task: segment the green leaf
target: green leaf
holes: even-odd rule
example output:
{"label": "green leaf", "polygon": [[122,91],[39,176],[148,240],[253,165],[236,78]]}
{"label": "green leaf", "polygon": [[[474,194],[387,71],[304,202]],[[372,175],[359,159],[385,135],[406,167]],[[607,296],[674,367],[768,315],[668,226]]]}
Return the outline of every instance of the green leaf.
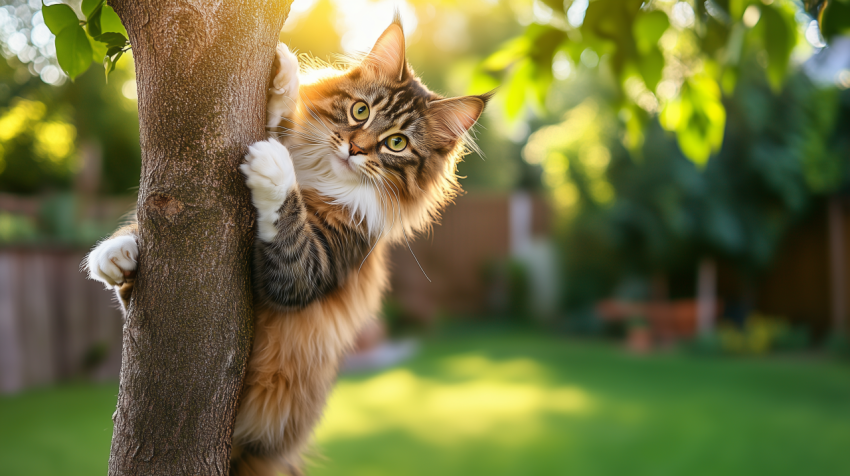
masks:
{"label": "green leaf", "polygon": [[87,17],[85,18],[90,18],[94,12],[98,9],[102,8],[106,0],[83,0],[81,6],[82,13]]}
{"label": "green leaf", "polygon": [[105,5],[102,7],[101,20],[101,26],[102,32],[115,32],[123,34],[126,38],[128,36],[127,32],[118,16],[110,6]]}
{"label": "green leaf", "polygon": [[119,53],[123,53],[123,48],[120,46],[114,46],[107,49],[105,56],[109,56],[111,57]]}
{"label": "green leaf", "polygon": [[699,166],[704,166],[711,154],[719,149],[722,144],[726,117],[726,113],[721,100],[720,88],[711,77],[704,75],[697,75],[690,78],[683,84],[679,96],[667,103],[659,118],[661,123],[666,129],[676,131],[678,142],[683,154]]}
{"label": "green leaf", "polygon": [[62,31],[69,26],[75,25],[79,26],[79,20],[74,12],[68,5],[62,4],[55,4],[53,5],[43,5],[42,12],[45,23],[49,29],[54,35],[58,35]]}
{"label": "green leaf", "polygon": [[596,37],[622,41],[625,37],[630,39],[633,19],[644,2],[640,0],[596,0],[589,3],[581,29],[583,35],[588,34]]}
{"label": "green leaf", "polygon": [[94,37],[99,35],[102,33],[101,26],[101,14],[103,5],[102,1],[93,8],[95,9],[87,15],[86,29],[90,36]]}
{"label": "green leaf", "polygon": [[56,49],[57,59],[61,67],[72,80],[87,70],[92,61],[93,51],[87,35],[80,25],[65,27],[56,37]]}
{"label": "green leaf", "polygon": [[507,42],[498,50],[485,59],[482,64],[483,68],[490,71],[501,71],[517,61],[528,55],[531,46],[531,42],[526,36],[521,36]]}
{"label": "green leaf", "polygon": [[482,94],[488,91],[491,91],[498,88],[501,84],[495,78],[479,69],[476,69],[471,78],[470,84],[467,89],[467,94]]}
{"label": "green leaf", "polygon": [[631,153],[634,158],[640,160],[642,157],[642,148],[645,138],[644,133],[648,119],[647,113],[638,105],[631,103],[622,109],[620,116],[624,123],[626,132],[622,138],[622,142]]}
{"label": "green leaf", "polygon": [[552,65],[551,56],[548,62],[544,62],[542,65],[538,64],[535,64],[534,72],[532,74],[534,91],[536,94],[536,98],[537,106],[541,106],[545,105],[548,92],[553,80]]}
{"label": "green leaf", "polygon": [[721,87],[723,91],[727,96],[731,96],[734,92],[737,84],[739,73],[738,68],[734,67],[729,67],[724,70],[721,76],[720,83]]}
{"label": "green leaf", "polygon": [[505,102],[505,112],[509,119],[516,119],[521,111],[526,101],[528,92],[533,86],[535,68],[531,61],[526,59],[517,65],[508,83],[507,92]]}
{"label": "green leaf", "polygon": [[654,91],[662,77],[662,73],[665,61],[662,53],[656,46],[647,53],[641,56],[638,63],[638,68],[646,86],[650,91]]}
{"label": "green leaf", "polygon": [[105,72],[106,80],[108,83],[108,77],[111,72],[114,71],[117,62],[124,53],[119,49],[117,53],[114,54],[114,56],[108,55],[104,57],[103,64]]}
{"label": "green leaf", "polygon": [[99,42],[106,44],[108,48],[119,47],[124,48],[128,43],[127,38],[122,34],[114,32],[108,32],[97,36],[93,38]]}
{"label": "green leaf", "polygon": [[763,30],[764,46],[768,56],[767,78],[770,85],[775,92],[779,91],[784,83],[792,50],[796,42],[796,24],[793,17],[787,19],[776,8],[764,5],[762,9],[760,23]]}
{"label": "green leaf", "polygon": [[108,49],[107,45],[97,41],[89,41],[92,46],[93,53],[92,56],[93,62],[98,63],[102,61],[104,57],[107,53]]}
{"label": "green leaf", "polygon": [[827,42],[832,41],[835,36],[846,34],[850,34],[850,2],[837,0],[827,2],[827,5],[822,9],[820,17],[820,24],[822,35]]}
{"label": "green leaf", "polygon": [[705,26],[705,32],[700,41],[702,48],[708,55],[713,56],[722,51],[729,41],[731,30],[729,26],[717,20],[713,17],[708,17]]}
{"label": "green leaf", "polygon": [[645,54],[650,52],[652,49],[657,47],[658,42],[670,24],[668,17],[663,11],[656,10],[640,14],[635,20],[632,28],[635,41],[638,51]]}
{"label": "green leaf", "polygon": [[728,12],[733,22],[734,21],[740,21],[742,17],[748,6],[755,4],[760,7],[761,3],[759,0],[729,0],[729,5]]}

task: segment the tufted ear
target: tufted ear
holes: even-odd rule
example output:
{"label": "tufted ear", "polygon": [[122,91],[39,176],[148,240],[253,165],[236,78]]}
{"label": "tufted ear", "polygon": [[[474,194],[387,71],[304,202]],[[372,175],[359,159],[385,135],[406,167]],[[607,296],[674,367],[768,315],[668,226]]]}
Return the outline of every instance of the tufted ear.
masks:
{"label": "tufted ear", "polygon": [[383,32],[369,53],[362,61],[361,66],[371,69],[381,75],[390,77],[397,81],[403,80],[407,74],[405,55],[405,41],[400,19],[397,12],[393,23]]}
{"label": "tufted ear", "polygon": [[468,96],[444,99],[431,102],[429,106],[430,113],[435,120],[436,127],[435,132],[435,137],[442,146],[450,146],[460,139],[476,122],[485,108],[486,104],[492,96],[492,92],[478,96]]}

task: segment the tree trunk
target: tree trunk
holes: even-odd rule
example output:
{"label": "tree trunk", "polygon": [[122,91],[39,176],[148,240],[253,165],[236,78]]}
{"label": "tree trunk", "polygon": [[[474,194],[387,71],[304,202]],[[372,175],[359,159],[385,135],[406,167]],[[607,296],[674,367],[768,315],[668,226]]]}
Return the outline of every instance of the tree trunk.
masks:
{"label": "tree trunk", "polygon": [[140,251],[138,272],[129,313],[124,325],[121,378],[109,465],[109,475],[226,475],[229,470],[231,434],[243,377],[252,342],[252,297],[249,268],[254,221],[249,193],[237,168],[250,143],[264,138],[266,92],[276,43],[291,0],[229,0],[221,1],[153,0],[109,0],[129,32],[137,76],[142,156],[142,170],[138,201]]}

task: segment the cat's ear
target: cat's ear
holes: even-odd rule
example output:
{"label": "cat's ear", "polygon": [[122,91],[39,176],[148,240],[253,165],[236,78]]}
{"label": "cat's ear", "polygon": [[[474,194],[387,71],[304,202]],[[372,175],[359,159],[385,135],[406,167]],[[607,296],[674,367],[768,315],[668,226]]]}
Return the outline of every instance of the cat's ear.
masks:
{"label": "cat's ear", "polygon": [[403,80],[408,75],[405,56],[405,40],[400,18],[397,12],[393,23],[383,32],[369,53],[362,61],[361,66],[366,68],[371,69],[381,75],[390,77],[397,81]]}
{"label": "cat's ear", "polygon": [[429,106],[429,111],[435,123],[434,137],[443,146],[450,146],[458,141],[477,121],[493,93],[492,92],[478,96],[468,96],[443,99],[431,102]]}

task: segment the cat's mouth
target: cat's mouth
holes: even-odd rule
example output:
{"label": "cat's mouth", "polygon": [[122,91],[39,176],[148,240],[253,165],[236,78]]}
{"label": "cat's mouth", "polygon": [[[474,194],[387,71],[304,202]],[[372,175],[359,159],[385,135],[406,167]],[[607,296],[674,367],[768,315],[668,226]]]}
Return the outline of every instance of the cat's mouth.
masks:
{"label": "cat's mouth", "polygon": [[350,157],[346,156],[342,157],[338,157],[341,164],[348,169],[354,171],[352,163],[351,165]]}
{"label": "cat's mouth", "polygon": [[353,162],[351,157],[347,153],[344,155],[336,153],[338,154],[333,154],[332,162],[334,163],[333,168],[339,177],[344,179],[359,180],[358,166]]}

